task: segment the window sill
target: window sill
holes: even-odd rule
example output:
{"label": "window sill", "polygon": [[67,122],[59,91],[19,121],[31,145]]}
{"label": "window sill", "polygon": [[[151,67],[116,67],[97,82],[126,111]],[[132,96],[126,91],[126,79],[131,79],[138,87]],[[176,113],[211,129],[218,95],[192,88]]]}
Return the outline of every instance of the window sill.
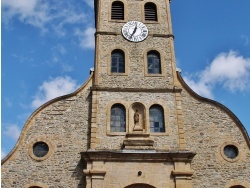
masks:
{"label": "window sill", "polygon": [[145,77],[165,77],[165,75],[161,74],[145,74]]}

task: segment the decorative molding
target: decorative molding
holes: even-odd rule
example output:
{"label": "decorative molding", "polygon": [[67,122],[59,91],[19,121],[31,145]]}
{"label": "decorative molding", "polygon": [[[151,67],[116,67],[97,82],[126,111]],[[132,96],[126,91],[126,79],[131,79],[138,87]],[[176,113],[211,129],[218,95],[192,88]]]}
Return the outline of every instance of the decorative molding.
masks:
{"label": "decorative molding", "polygon": [[178,160],[178,159],[184,162],[190,162],[196,154],[196,153],[188,151],[171,151],[143,150],[88,150],[85,152],[81,152],[82,159],[89,162],[92,161],[142,161],[144,162],[149,161],[160,162],[164,161],[168,161],[173,162]]}
{"label": "decorative molding", "polygon": [[91,90],[94,91],[100,91],[117,92],[141,92],[158,93],[167,93],[171,92],[175,93],[179,93],[183,90],[181,88],[177,88],[179,89],[172,87],[174,88],[156,88],[152,89],[144,88],[120,88],[102,87],[94,86],[96,87],[91,87]]}

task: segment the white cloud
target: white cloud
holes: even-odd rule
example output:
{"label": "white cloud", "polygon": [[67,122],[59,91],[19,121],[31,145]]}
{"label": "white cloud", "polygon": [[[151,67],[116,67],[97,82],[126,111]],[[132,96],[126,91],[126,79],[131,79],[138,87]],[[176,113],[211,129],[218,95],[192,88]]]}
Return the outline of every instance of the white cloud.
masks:
{"label": "white cloud", "polygon": [[3,131],[4,135],[5,135],[16,141],[18,139],[20,135],[20,133],[21,131],[17,125],[13,124],[14,125],[9,125],[6,127],[5,127]]}
{"label": "white cloud", "polygon": [[3,6],[2,14],[3,22],[8,23],[13,17],[17,17],[20,21],[33,26],[41,29],[42,33],[43,32],[47,31],[46,27],[43,25],[50,20],[50,18],[48,14],[48,10],[49,6],[44,2],[40,3],[42,1],[36,0],[18,0],[20,1],[12,0],[2,0],[2,8]]}
{"label": "white cloud", "polygon": [[212,90],[211,86],[205,85],[207,84],[201,81],[195,82],[197,81],[192,80],[192,78],[188,77],[183,77],[183,78],[190,88],[192,88],[192,90],[199,94],[199,95],[204,96],[208,98],[213,98]]}
{"label": "white cloud", "polygon": [[[84,28],[86,23],[90,23],[90,19],[92,19],[91,23],[95,22],[94,21],[94,16],[92,16],[94,1],[92,0],[83,0],[88,6],[82,6],[83,1],[74,0],[70,1],[64,1],[52,0],[48,1],[42,0],[2,0],[2,20],[5,26],[11,25],[11,20],[16,19],[25,24],[30,25],[39,29],[43,35],[47,34],[45,33],[54,34],[59,37],[66,37],[70,34],[75,30],[75,34],[74,36],[78,37],[79,42],[79,46],[84,49],[89,48],[94,49],[94,33],[95,29],[91,27],[88,27],[84,30],[79,28]],[[90,10],[89,6],[93,7]]]}
{"label": "white cloud", "polygon": [[91,27],[90,27],[86,28],[86,29],[82,31],[78,29],[75,30],[75,35],[78,36],[80,43],[80,47],[83,48],[89,48],[94,49],[95,45],[95,40],[94,36],[95,32],[95,28]]}
{"label": "white cloud", "polygon": [[71,72],[73,69],[74,68],[70,65],[66,63],[62,63],[62,71],[63,73],[67,72]]}
{"label": "white cloud", "polygon": [[60,53],[60,55],[64,55],[66,52],[66,50],[64,46],[60,44],[57,45],[52,48],[53,53],[54,52]]}
{"label": "white cloud", "polygon": [[190,86],[194,91],[201,95],[209,98],[213,98],[212,91],[217,86],[221,86],[226,89],[232,92],[239,91],[244,92],[250,90],[249,79],[250,81],[250,59],[239,55],[236,51],[231,51],[227,53],[221,53],[213,60],[209,66],[208,66],[202,71],[196,74],[196,76],[190,76],[184,77],[185,80]]}
{"label": "white cloud", "polygon": [[9,9],[13,14],[14,12],[15,11],[23,15],[28,15],[33,13],[36,6],[38,2],[38,0],[23,0],[19,1],[13,0],[2,0],[1,2],[3,7]]}
{"label": "white cloud", "polygon": [[244,45],[247,46],[249,45],[249,40],[250,40],[248,36],[244,35],[241,35],[241,39],[244,41]]}
{"label": "white cloud", "polygon": [[76,83],[76,81],[69,77],[58,77],[54,79],[51,78],[49,81],[44,81],[42,85],[39,88],[39,90],[34,99],[32,102],[32,107],[36,108],[48,101],[59,96],[60,96],[71,93],[72,92],[78,87]]}
{"label": "white cloud", "polygon": [[64,1],[52,0],[48,1],[42,0],[2,0],[2,14],[3,22],[7,25],[14,18],[16,18],[23,23],[28,24],[40,29],[44,33],[49,32],[47,31],[52,31],[60,36],[65,36],[66,32],[70,32],[68,27],[66,27],[67,24],[74,25],[78,26],[87,22],[89,20],[86,17],[88,13],[79,6],[80,1]]}
{"label": "white cloud", "polygon": [[6,106],[8,107],[12,107],[13,105],[12,101],[8,98],[5,98],[4,101]]}
{"label": "white cloud", "polygon": [[1,159],[3,159],[6,155],[5,151],[1,150]]}
{"label": "white cloud", "polygon": [[83,0],[92,8],[94,8],[94,0]]}

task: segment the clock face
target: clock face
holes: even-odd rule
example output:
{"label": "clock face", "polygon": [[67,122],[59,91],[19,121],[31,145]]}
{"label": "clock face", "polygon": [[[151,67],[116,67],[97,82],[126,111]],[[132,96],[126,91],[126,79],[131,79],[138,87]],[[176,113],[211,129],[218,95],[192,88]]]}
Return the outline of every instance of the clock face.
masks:
{"label": "clock face", "polygon": [[146,25],[141,22],[137,21],[128,21],[122,28],[122,33],[125,38],[130,41],[135,42],[140,42],[144,40],[145,40],[148,35],[148,30],[146,26]]}

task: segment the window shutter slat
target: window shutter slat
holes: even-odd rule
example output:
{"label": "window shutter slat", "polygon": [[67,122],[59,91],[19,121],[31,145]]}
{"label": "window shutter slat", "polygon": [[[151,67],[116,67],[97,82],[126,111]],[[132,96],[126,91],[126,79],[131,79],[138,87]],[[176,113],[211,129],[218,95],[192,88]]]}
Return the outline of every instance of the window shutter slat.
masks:
{"label": "window shutter slat", "polygon": [[148,21],[158,21],[157,16],[157,8],[155,4],[151,3],[146,3],[144,8],[145,16],[145,20]]}
{"label": "window shutter slat", "polygon": [[122,2],[118,1],[117,2],[113,2],[112,6],[111,15],[111,19],[116,20],[124,20],[124,6]]}

